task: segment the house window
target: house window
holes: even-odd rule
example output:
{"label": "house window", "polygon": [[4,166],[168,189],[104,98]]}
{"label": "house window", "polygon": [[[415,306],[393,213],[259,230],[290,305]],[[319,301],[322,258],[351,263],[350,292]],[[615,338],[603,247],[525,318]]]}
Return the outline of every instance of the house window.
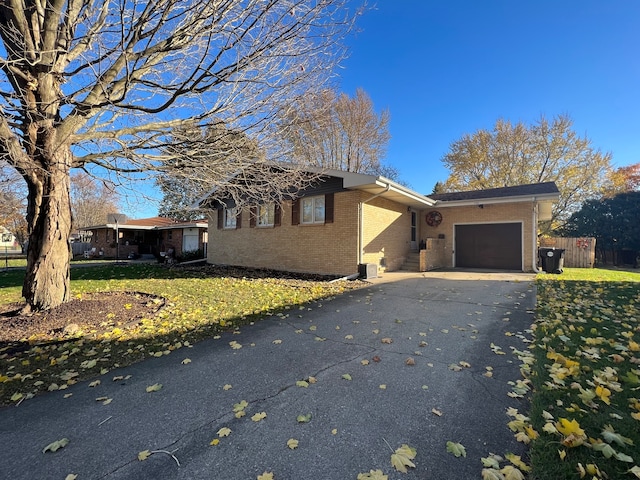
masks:
{"label": "house window", "polygon": [[269,204],[267,205],[261,205],[257,207],[257,226],[261,227],[274,226],[275,222],[275,204]]}
{"label": "house window", "polygon": [[325,223],[325,195],[320,196],[308,197],[301,199],[301,224],[308,224]]}
{"label": "house window", "polygon": [[167,233],[167,238],[168,240],[172,240],[172,230],[168,230]]}
{"label": "house window", "polygon": [[237,212],[235,208],[230,208],[232,209],[226,208],[228,209],[224,209],[224,229],[236,229],[237,225]]}

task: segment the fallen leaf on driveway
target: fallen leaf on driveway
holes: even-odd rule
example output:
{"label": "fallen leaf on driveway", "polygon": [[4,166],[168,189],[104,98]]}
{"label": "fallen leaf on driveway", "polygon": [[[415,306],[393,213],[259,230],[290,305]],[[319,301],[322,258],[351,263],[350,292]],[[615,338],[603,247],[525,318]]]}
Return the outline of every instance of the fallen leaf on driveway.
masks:
{"label": "fallen leaf on driveway", "polygon": [[460,365],[456,364],[450,364],[448,367],[450,370],[458,372],[462,370],[462,368]]}
{"label": "fallen leaf on driveway", "polygon": [[251,421],[258,422],[262,420],[267,416],[266,412],[260,412],[255,414],[251,417]]}
{"label": "fallen leaf on driveway", "polygon": [[342,377],[344,379],[350,381],[352,380],[352,378],[350,374],[343,374]]}
{"label": "fallen leaf on driveway", "polygon": [[186,358],[182,360],[181,364],[185,365],[191,363],[191,359],[187,358]]}
{"label": "fallen leaf on driveway", "polygon": [[151,454],[152,453],[148,450],[145,450],[138,453],[137,457],[139,461],[143,461],[147,459]]}
{"label": "fallen leaf on driveway", "polygon": [[446,448],[447,452],[451,453],[455,456],[458,457],[463,456],[461,457],[466,457],[466,450],[464,446],[462,444],[449,441],[447,441],[446,446]]}
{"label": "fallen leaf on driveway", "polygon": [[388,476],[384,474],[381,470],[370,470],[370,472],[368,473],[359,473],[357,477],[357,480],[388,480]]}
{"label": "fallen leaf on driveway", "polygon": [[65,447],[69,442],[68,438],[63,438],[61,439],[53,442],[48,445],[44,448],[42,452],[45,453],[48,451],[55,452],[59,449]]}
{"label": "fallen leaf on driveway", "polygon": [[292,438],[287,441],[287,446],[292,450],[297,448],[299,443],[298,440]]}
{"label": "fallen leaf on driveway", "polygon": [[414,366],[416,363],[414,358],[410,357],[409,357],[405,360],[405,364],[409,366]]}
{"label": "fallen leaf on driveway", "polygon": [[217,433],[219,437],[225,437],[229,436],[232,431],[227,427],[221,427],[223,428],[219,429]]}
{"label": "fallen leaf on driveway", "polygon": [[258,475],[257,478],[257,480],[274,480],[274,476],[273,473],[265,471],[262,475]]}
{"label": "fallen leaf on driveway", "polygon": [[388,337],[386,337],[381,339],[381,343],[385,344],[389,344],[393,343],[393,339]]}
{"label": "fallen leaf on driveway", "polygon": [[442,416],[443,415],[442,411],[439,410],[435,408],[432,408],[431,412],[436,415],[438,416]]}
{"label": "fallen leaf on driveway", "polygon": [[297,416],[297,422],[300,423],[308,423],[311,419],[313,414],[309,413],[305,415],[301,415],[303,414]]}
{"label": "fallen leaf on driveway", "polygon": [[407,467],[415,468],[415,464],[411,461],[416,457],[416,450],[404,443],[400,448],[396,449],[394,453],[391,456],[391,462],[393,467],[398,471],[403,473],[407,473]]}
{"label": "fallen leaf on driveway", "polygon": [[162,389],[162,384],[156,383],[156,384],[149,386],[146,387],[146,392],[148,393],[152,392],[156,392]]}

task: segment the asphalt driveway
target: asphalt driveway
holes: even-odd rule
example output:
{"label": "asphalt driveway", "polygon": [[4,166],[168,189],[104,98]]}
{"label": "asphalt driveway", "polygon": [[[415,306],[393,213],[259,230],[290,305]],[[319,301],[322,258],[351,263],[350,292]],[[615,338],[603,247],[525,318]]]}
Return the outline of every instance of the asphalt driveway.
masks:
{"label": "asphalt driveway", "polygon": [[[236,334],[228,334],[102,376],[97,387],[85,382],[0,410],[0,479],[63,479],[73,473],[80,479],[255,479],[264,472],[272,472],[275,479],[355,480],[358,474],[379,468],[392,479],[480,479],[481,457],[510,452],[521,454],[525,451],[506,426],[508,406],[526,411],[526,401],[508,396],[514,382],[520,378],[519,361],[510,348],[525,349],[526,331],[532,323],[535,294],[531,275],[463,272],[434,272],[423,274],[387,274],[367,288],[260,321]],[[415,467],[405,474],[394,471],[389,455],[404,443],[416,449]],[[456,457],[445,449],[447,441],[459,443],[466,448],[466,457]],[[70,443],[54,453],[42,451],[47,445],[65,437]],[[233,405],[245,400],[244,417],[236,418]],[[147,450],[153,453],[141,462],[137,454]],[[162,384],[159,391],[147,392],[147,386]],[[298,441],[295,450],[286,445],[291,438]],[[217,435],[225,427],[231,430],[226,437]],[[309,416],[307,422],[298,422],[298,416]]]}

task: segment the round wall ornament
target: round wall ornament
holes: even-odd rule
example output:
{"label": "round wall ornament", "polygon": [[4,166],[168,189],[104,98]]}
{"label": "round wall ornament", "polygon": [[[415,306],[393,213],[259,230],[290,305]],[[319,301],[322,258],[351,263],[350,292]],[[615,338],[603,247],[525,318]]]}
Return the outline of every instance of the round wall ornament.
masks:
{"label": "round wall ornament", "polygon": [[432,211],[426,214],[426,221],[429,226],[436,227],[441,223],[443,218],[441,213],[437,211]]}

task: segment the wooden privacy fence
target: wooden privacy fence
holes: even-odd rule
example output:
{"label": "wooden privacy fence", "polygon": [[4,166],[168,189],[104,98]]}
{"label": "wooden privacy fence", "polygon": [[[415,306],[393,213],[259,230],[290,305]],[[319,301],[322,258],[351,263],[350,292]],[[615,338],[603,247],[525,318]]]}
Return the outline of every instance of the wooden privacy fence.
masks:
{"label": "wooden privacy fence", "polygon": [[554,237],[540,238],[540,247],[564,249],[564,267],[573,268],[593,268],[595,261],[595,255],[596,239],[591,237],[572,238]]}

